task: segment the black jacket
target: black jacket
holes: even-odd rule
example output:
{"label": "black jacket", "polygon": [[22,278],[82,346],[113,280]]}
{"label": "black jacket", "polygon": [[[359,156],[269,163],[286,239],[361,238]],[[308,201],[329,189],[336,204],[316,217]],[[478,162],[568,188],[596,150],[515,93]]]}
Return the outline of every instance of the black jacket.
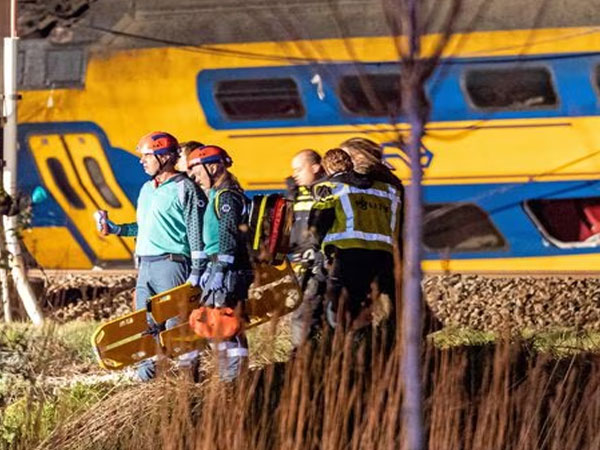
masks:
{"label": "black jacket", "polygon": [[313,234],[309,232],[309,218],[312,207],[315,201],[313,187],[324,179],[317,180],[310,186],[297,186],[290,177],[286,180],[287,188],[286,197],[293,202],[294,218],[290,238],[290,252],[292,259],[300,258],[305,251],[309,249],[317,250],[320,244]]}

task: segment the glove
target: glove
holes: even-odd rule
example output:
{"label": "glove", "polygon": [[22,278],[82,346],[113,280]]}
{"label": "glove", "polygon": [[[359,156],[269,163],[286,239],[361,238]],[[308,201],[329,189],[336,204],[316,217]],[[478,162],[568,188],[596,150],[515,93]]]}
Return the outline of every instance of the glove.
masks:
{"label": "glove", "polygon": [[301,259],[301,262],[304,267],[314,275],[318,273],[323,270],[324,257],[322,252],[317,249],[310,248],[303,252]]}
{"label": "glove", "polygon": [[99,210],[94,213],[94,218],[96,222],[97,229],[104,235],[114,234],[117,235],[121,233],[121,227],[115,224],[115,223],[108,219],[108,212],[101,210]]}
{"label": "glove", "polygon": [[210,279],[206,288],[209,291],[218,291],[224,288],[224,274],[222,270],[217,270],[215,271],[214,271]]}
{"label": "glove", "polygon": [[209,260],[206,258],[200,258],[196,259],[192,259],[192,267],[191,272],[186,282],[190,284],[192,287],[196,287],[201,286],[201,282],[202,276],[206,271],[207,267],[209,264]]}
{"label": "glove", "polygon": [[200,282],[200,273],[201,273],[199,269],[192,269],[190,274],[186,282],[190,284],[193,288],[199,286]]}
{"label": "glove", "polygon": [[207,283],[206,289],[209,291],[214,291],[225,290],[224,279],[225,281],[225,274],[229,268],[229,264],[222,262],[217,262],[213,265],[210,278]]}
{"label": "glove", "polygon": [[202,290],[205,290],[206,288],[207,283],[210,277],[212,270],[212,264],[209,263],[206,267],[206,268],[200,277],[199,281],[199,285]]}
{"label": "glove", "polygon": [[225,273],[228,267],[222,263],[218,262],[213,264],[212,265],[212,270],[207,270],[210,274],[203,290],[202,302],[206,305],[218,308],[225,306],[225,303],[227,295],[225,285]]}

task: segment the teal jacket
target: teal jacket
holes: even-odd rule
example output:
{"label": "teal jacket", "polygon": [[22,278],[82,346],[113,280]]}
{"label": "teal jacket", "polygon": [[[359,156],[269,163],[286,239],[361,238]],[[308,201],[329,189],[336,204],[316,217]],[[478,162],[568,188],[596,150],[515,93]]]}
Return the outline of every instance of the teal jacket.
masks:
{"label": "teal jacket", "polygon": [[250,266],[245,232],[242,227],[247,221],[247,199],[239,186],[230,183],[209,190],[208,205],[205,213],[203,227],[203,235],[205,246],[204,250],[207,256],[227,266],[241,269],[245,269]]}
{"label": "teal jacket", "polygon": [[202,238],[203,219],[207,203],[207,198],[200,188],[184,174],[179,174],[156,186],[153,180],[146,182],[140,192],[137,204],[137,222],[122,225],[120,236],[137,236],[136,247],[136,256],[156,256],[166,254],[176,254],[188,256],[192,261],[192,269],[199,267],[204,245]]}

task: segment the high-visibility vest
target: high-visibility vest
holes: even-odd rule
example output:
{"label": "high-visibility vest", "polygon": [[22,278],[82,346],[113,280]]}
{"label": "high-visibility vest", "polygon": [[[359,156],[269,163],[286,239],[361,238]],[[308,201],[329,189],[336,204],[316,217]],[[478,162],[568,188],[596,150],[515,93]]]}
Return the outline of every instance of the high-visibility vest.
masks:
{"label": "high-visibility vest", "polygon": [[316,237],[309,232],[309,223],[310,213],[315,202],[315,198],[311,188],[304,186],[299,186],[295,194],[293,202],[293,221],[290,238],[290,249],[292,260],[298,258],[308,249],[315,249],[319,246]]}
{"label": "high-visibility vest", "polygon": [[310,211],[315,202],[315,200],[311,189],[305,186],[299,186],[297,195],[295,197],[293,205],[293,209],[295,213],[306,211]]}
{"label": "high-visibility vest", "polygon": [[347,184],[333,181],[329,181],[320,185],[329,187],[330,193],[316,202],[314,206],[315,209],[335,209],[335,218],[333,224],[325,236],[323,242],[323,248],[332,245],[341,249],[358,248],[387,251],[392,252],[394,241],[399,233],[399,218],[402,211],[401,199],[399,191],[391,185],[376,181],[370,188],[361,188]]}

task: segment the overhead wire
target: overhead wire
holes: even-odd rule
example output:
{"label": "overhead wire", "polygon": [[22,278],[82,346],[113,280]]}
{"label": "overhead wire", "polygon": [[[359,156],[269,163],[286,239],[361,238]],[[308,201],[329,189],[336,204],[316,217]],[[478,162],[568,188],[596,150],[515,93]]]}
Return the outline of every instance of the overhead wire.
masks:
{"label": "overhead wire", "polygon": [[271,60],[288,62],[292,61],[301,62],[309,62],[311,59],[291,56],[284,56],[254,52],[228,49],[210,45],[196,44],[179,41],[153,37],[115,30],[94,25],[76,24],[77,27],[87,28],[93,30],[111,34],[117,36],[148,41],[169,46],[177,47],[180,51],[187,51],[197,53],[205,53],[207,54],[229,56],[248,59]]}
{"label": "overhead wire", "polygon": [[[180,50],[198,53],[216,54],[241,58],[270,60],[286,62],[323,63],[349,63],[370,64],[370,62],[353,59],[328,59],[309,57],[290,56],[230,49],[213,45],[199,44],[155,37],[111,29],[94,25],[75,23],[75,27],[85,28],[117,36],[133,39],[142,40],[159,44],[176,47]],[[522,54],[498,57],[490,56],[496,52],[505,51],[513,49],[522,49],[522,45],[495,47],[480,50],[476,52],[464,54],[459,57],[455,56],[440,58],[439,65],[466,64],[472,62],[472,58],[486,54],[486,63],[499,63],[512,62],[524,58]],[[533,61],[569,59],[584,56],[600,56],[600,51],[581,52],[532,55],[527,55],[527,61]],[[600,33],[600,26],[592,29],[567,35],[530,42],[528,45],[550,44],[571,39],[575,37]],[[351,39],[354,37],[342,37],[339,39]]]}

